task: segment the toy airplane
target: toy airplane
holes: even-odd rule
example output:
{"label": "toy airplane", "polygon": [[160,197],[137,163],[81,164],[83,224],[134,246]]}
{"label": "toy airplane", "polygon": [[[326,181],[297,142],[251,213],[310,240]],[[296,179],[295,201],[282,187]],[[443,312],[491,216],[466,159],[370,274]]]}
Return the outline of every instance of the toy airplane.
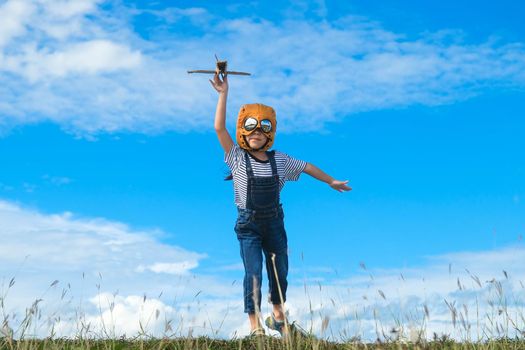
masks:
{"label": "toy airplane", "polygon": [[215,54],[216,62],[216,70],[195,70],[187,71],[189,74],[194,73],[215,74],[218,70],[218,72],[224,80],[224,75],[239,75],[250,76],[251,74],[252,73],[243,72],[231,71],[227,71],[227,61],[219,61],[219,60]]}

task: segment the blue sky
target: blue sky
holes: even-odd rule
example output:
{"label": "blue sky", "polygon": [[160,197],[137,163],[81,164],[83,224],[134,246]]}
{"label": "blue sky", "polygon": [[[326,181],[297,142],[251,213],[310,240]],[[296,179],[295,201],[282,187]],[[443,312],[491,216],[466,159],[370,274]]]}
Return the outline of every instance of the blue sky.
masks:
{"label": "blue sky", "polygon": [[[198,293],[213,320],[219,320],[227,308],[230,321],[218,334],[225,336],[248,331],[240,305],[242,272],[233,226],[235,218],[232,184],[222,180],[227,170],[212,125],[217,96],[204,76],[188,76],[185,70],[212,68],[215,53],[228,60],[232,69],[250,71],[253,77],[231,77],[227,119],[232,134],[237,110],[242,103],[260,102],[275,106],[280,124],[274,147],[316,165],[340,180],[348,179],[354,190],[341,195],[303,173],[298,183],[288,183],[282,194],[290,246],[292,317],[302,319],[309,304],[300,295],[303,283],[324,283],[326,300],[340,288],[353,290],[341,304],[381,307],[381,298],[362,299],[361,291],[381,290],[397,297],[393,304],[426,302],[441,316],[443,297],[458,297],[456,278],[469,277],[464,268],[489,280],[502,270],[513,271],[508,293],[519,291],[525,272],[518,262],[525,256],[522,238],[525,229],[524,142],[525,29],[519,18],[524,6],[512,1],[425,4],[411,1],[394,1],[379,5],[364,1],[276,3],[155,2],[120,2],[85,0],[77,2],[1,1],[0,15],[8,20],[0,28],[0,213],[3,242],[0,275],[6,282],[16,274],[20,287],[11,301],[13,313],[30,303],[54,278],[73,285],[72,297],[93,300],[119,289],[122,319],[129,320],[143,294],[158,295],[149,306],[177,318],[183,312],[169,303],[176,294],[183,304],[195,305],[194,295]],[[423,296],[391,280],[401,272],[412,283],[426,278],[433,293]],[[102,290],[85,289],[74,283],[84,271],[96,281],[99,271],[106,277]],[[330,317],[335,330],[361,331],[334,314]],[[118,326],[132,334],[138,322],[124,320]],[[371,324],[364,324],[363,335],[374,334]],[[437,320],[428,329],[447,331]],[[370,271],[376,276],[373,283],[363,281]],[[319,312],[333,312],[320,301]],[[490,284],[477,291],[490,295]],[[453,276],[447,271],[451,263],[455,267]],[[311,325],[320,333],[320,321]],[[158,332],[162,324],[151,325]]]}

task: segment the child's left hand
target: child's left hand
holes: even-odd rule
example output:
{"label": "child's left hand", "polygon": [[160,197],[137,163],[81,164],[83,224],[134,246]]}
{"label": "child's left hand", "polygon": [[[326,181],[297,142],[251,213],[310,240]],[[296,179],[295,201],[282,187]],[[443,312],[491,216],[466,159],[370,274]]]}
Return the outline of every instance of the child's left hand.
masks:
{"label": "child's left hand", "polygon": [[334,180],[329,184],[334,190],[336,190],[339,192],[343,192],[352,190],[352,188],[346,185],[349,181],[348,180],[344,181]]}

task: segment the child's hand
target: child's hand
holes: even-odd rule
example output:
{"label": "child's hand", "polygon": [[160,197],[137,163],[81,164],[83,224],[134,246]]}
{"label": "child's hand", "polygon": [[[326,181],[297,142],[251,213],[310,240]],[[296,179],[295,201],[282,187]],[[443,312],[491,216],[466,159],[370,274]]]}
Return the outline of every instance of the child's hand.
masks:
{"label": "child's hand", "polygon": [[339,192],[343,192],[352,190],[352,188],[346,185],[349,181],[348,180],[344,181],[334,180],[329,184],[334,190],[336,190]]}
{"label": "child's hand", "polygon": [[228,82],[227,75],[224,75],[224,78],[221,82],[217,71],[214,76],[213,81],[210,78],[210,82],[214,88],[218,93],[227,93],[228,91]]}

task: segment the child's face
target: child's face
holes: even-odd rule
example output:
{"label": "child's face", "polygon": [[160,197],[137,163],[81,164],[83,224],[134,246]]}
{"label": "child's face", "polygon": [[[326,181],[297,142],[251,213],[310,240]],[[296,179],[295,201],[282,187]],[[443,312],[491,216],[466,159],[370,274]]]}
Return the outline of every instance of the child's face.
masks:
{"label": "child's face", "polygon": [[258,129],[257,128],[254,132],[249,135],[246,136],[246,139],[252,149],[259,149],[265,145],[267,141],[267,136]]}

